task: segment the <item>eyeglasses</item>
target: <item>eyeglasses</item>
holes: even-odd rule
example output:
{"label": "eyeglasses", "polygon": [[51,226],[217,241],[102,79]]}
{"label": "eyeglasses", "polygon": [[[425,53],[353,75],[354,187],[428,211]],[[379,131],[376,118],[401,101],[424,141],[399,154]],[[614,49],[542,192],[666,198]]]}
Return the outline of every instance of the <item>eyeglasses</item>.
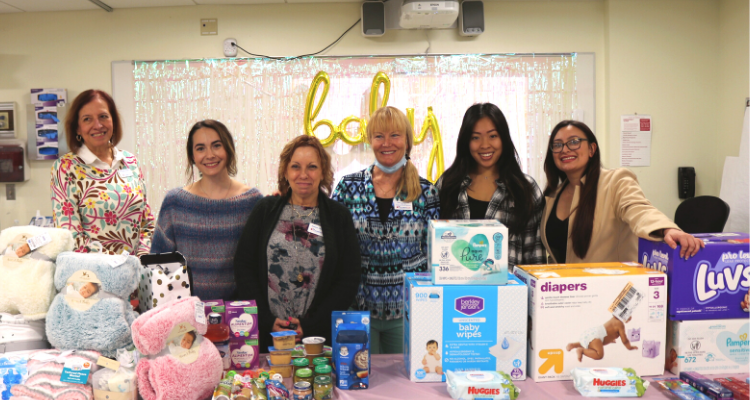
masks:
{"label": "eyeglasses", "polygon": [[577,150],[580,148],[583,141],[587,141],[587,139],[575,138],[565,143],[561,142],[553,142],[550,146],[551,151],[554,153],[559,153],[563,151],[564,146],[567,146],[571,150]]}

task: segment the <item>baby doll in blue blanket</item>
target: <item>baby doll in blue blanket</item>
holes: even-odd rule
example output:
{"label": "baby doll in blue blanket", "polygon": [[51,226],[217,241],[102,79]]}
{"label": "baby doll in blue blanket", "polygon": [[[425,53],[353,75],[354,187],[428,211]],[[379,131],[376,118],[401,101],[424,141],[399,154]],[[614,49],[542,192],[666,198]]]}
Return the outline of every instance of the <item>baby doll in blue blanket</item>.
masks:
{"label": "baby doll in blue blanket", "polygon": [[132,310],[128,297],[137,287],[140,275],[140,262],[135,256],[114,256],[105,254],[65,252],[58,256],[54,280],[56,288],[60,291],[51,304],[46,319],[46,329],[49,342],[56,348],[64,350],[96,350],[108,357],[114,357],[117,349],[132,345],[131,326],[138,314]]}

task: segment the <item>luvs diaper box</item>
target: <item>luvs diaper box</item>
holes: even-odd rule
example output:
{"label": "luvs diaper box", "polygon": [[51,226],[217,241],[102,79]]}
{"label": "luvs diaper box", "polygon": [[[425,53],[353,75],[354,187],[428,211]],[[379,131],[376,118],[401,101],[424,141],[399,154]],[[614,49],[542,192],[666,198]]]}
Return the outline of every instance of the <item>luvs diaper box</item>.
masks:
{"label": "luvs diaper box", "polygon": [[664,272],[669,276],[669,318],[676,320],[693,320],[739,318],[748,318],[750,307],[750,236],[746,233],[708,233],[693,235],[705,242],[705,248],[698,251],[696,255],[686,260],[679,258],[680,246],[673,250],[665,243],[639,239],[639,257],[645,266]]}
{"label": "luvs diaper box", "polygon": [[408,375],[413,382],[440,382],[446,380],[445,371],[502,371],[508,374],[515,380],[525,380],[526,358],[527,286],[510,274],[507,278],[507,285],[485,286],[450,285],[436,285],[418,276],[408,276],[405,285],[404,358]]}
{"label": "luvs diaper box", "polygon": [[666,298],[667,278],[664,273],[641,267],[634,263],[560,264],[544,266],[517,266],[514,271],[520,280],[528,284],[529,334],[529,375],[536,381],[570,380],[572,368],[618,367],[634,369],[638,375],[662,375],[664,367],[663,360],[666,332]]}
{"label": "luvs diaper box", "polygon": [[508,229],[497,220],[430,220],[428,228],[428,244],[429,248],[428,261],[432,271],[434,284],[451,285],[503,285],[507,283],[508,261]]}
{"label": "luvs diaper box", "polygon": [[706,320],[700,321],[670,321],[667,338],[666,358],[665,369],[669,370],[676,375],[686,371],[695,371],[708,374],[733,373],[747,373],[750,363],[750,343],[748,335],[750,320],[745,318],[741,319]]}

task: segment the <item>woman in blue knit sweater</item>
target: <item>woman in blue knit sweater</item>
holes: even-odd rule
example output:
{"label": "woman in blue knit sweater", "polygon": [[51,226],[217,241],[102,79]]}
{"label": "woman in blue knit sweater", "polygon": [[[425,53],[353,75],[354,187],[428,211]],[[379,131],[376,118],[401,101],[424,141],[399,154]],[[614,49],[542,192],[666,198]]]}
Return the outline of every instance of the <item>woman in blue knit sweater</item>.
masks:
{"label": "woman in blue knit sweater", "polygon": [[151,248],[151,253],[160,253],[178,251],[185,256],[193,276],[193,294],[203,300],[216,299],[230,299],[236,289],[233,264],[237,243],[251,211],[262,196],[259,191],[231,178],[237,171],[234,141],[226,126],[216,120],[205,120],[195,124],[189,132],[187,143],[187,156],[188,160],[187,175],[192,179],[196,167],[202,178],[182,188],[175,188],[168,192],[162,204]]}

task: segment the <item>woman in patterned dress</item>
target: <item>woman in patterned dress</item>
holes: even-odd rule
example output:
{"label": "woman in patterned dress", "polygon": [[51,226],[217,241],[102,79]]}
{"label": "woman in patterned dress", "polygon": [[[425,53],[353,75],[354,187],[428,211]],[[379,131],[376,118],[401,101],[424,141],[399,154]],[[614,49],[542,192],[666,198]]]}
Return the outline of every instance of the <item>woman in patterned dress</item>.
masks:
{"label": "woman in patterned dress", "polygon": [[414,136],[412,128],[405,114],[396,108],[388,106],[377,110],[368,122],[366,139],[372,147],[376,161],[373,165],[359,172],[343,177],[337,186],[332,197],[346,206],[352,213],[360,245],[362,277],[357,296],[357,309],[371,311],[371,353],[401,353],[403,346],[403,289],[405,272],[428,272],[427,253],[427,220],[440,218],[438,190],[427,180],[419,176],[417,169],[409,160]]}
{"label": "woman in patterned dress", "polygon": [[260,200],[251,213],[238,244],[234,262],[237,291],[236,298],[240,300],[255,299],[258,307],[260,352],[265,352],[271,338],[269,332],[295,329],[299,340],[304,336],[323,336],[330,345],[331,337],[331,311],[346,310],[353,301],[359,280],[359,246],[351,215],[344,206],[328,198],[333,182],[330,157],[316,137],[302,135],[292,140],[284,148],[280,157],[278,176],[280,196],[271,196]]}
{"label": "woman in patterned dress", "polygon": [[67,143],[71,151],[58,159],[53,165],[51,172],[51,196],[54,220],[57,227],[71,230],[75,241],[75,251],[86,252],[97,250],[100,243],[102,251],[112,254],[128,253],[136,255],[148,254],[154,229],[154,218],[146,198],[143,176],[134,155],[116,147],[122,136],[122,124],[113,100],[106,92],[92,89],[82,92],[72,103],[65,122]]}

